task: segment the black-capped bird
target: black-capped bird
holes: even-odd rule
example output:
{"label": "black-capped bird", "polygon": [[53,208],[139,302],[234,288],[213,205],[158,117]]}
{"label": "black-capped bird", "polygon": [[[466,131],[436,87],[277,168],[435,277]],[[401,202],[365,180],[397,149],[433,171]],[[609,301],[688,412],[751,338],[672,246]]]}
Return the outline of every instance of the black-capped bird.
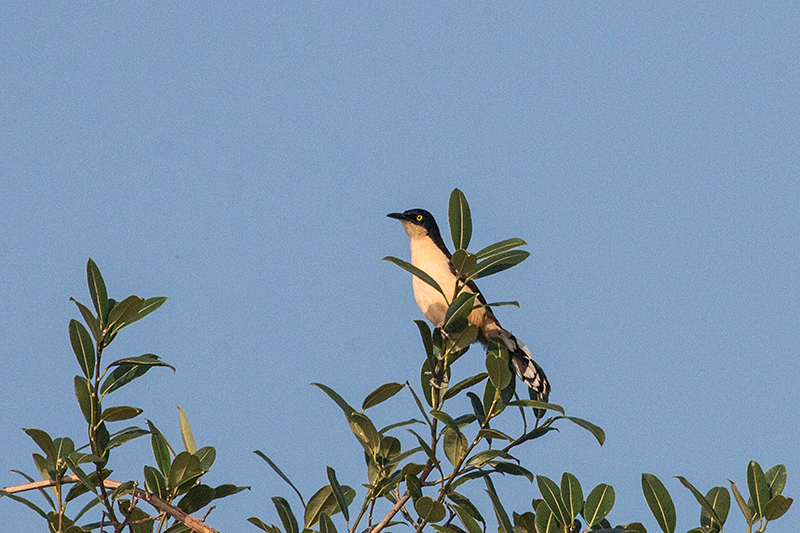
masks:
{"label": "black-capped bird", "polygon": [[[457,280],[450,253],[442,239],[438,226],[433,216],[425,209],[414,209],[399,213],[391,213],[386,216],[400,220],[410,239],[411,263],[429,275],[436,281],[446,294],[454,294]],[[518,376],[531,390],[531,396],[537,399],[546,398],[550,390],[550,385],[542,368],[534,361],[528,348],[511,333],[502,327],[490,308],[485,306],[487,302],[474,282],[470,280],[462,290],[477,294],[478,301],[484,305],[473,310],[469,316],[469,321],[478,328],[478,341],[486,345],[490,339],[497,339],[503,342],[508,349],[511,362]],[[427,319],[437,327],[443,325],[448,305],[443,295],[427,283],[413,275],[413,286],[416,302]]]}

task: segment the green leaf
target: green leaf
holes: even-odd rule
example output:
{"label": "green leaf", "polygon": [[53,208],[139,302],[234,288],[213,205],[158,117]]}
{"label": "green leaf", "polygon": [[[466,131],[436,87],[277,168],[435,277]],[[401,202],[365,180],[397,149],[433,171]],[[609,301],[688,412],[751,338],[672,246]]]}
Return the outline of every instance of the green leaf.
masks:
{"label": "green leaf", "polygon": [[509,406],[514,406],[531,407],[535,409],[549,410],[558,412],[563,415],[565,414],[564,409],[562,406],[554,404],[539,400],[525,399],[521,399],[519,400],[515,400],[508,403]]}
{"label": "green leaf", "polygon": [[684,476],[673,476],[676,478],[688,489],[690,490],[707,515],[718,524],[722,524],[723,523],[719,516],[717,516],[716,512],[712,505],[706,499]]}
{"label": "green leaf", "polygon": [[295,486],[289,479],[274,462],[262,452],[258,450],[252,452],[264,460],[279,476],[282,479],[291,487],[298,496],[304,508],[306,507],[305,502],[300,492]]}
{"label": "green leaf", "polygon": [[431,410],[430,412],[431,416],[444,423],[448,427],[452,429],[453,431],[460,432],[459,427],[455,420],[451,418],[448,414],[442,411],[438,410]]}
{"label": "green leaf", "polygon": [[446,297],[442,289],[432,277],[420,269],[407,262],[392,256],[388,256],[381,259],[383,260],[391,262],[407,271],[431,286],[444,296]]}
{"label": "green leaf", "polygon": [[167,499],[167,492],[166,481],[163,475],[157,469],[150,466],[144,466],[144,471],[145,487],[147,491],[162,499]]}
{"label": "green leaf", "polygon": [[495,243],[484,248],[475,254],[478,260],[488,259],[497,255],[514,249],[520,246],[527,245],[527,242],[519,238],[512,238]]}
{"label": "green leaf", "polygon": [[52,439],[45,431],[37,429],[29,428],[27,429],[23,428],[23,430],[28,436],[34,440],[34,441],[45,454],[49,458],[53,460],[57,459],[57,452]]}
{"label": "green leaf", "polygon": [[545,476],[537,475],[536,479],[539,490],[545,503],[553,514],[558,522],[563,525],[570,525],[572,522],[572,518],[567,516],[568,512],[563,503],[560,489],[556,483]]}
{"label": "green leaf", "polygon": [[284,531],[287,533],[299,533],[299,529],[297,521],[293,512],[292,511],[288,501],[281,497],[272,497],[272,500],[281,521],[284,527]]}
{"label": "green leaf", "polygon": [[433,349],[433,345],[432,336],[430,328],[426,322],[422,320],[414,320],[414,322],[417,326],[420,333],[427,357],[430,361],[434,359]]}
{"label": "green leaf", "polygon": [[734,497],[737,502],[744,517],[748,525],[752,525],[756,519],[756,513],[748,503],[744,499],[734,482],[729,479]]}
{"label": "green leaf", "polygon": [[[330,485],[326,485],[322,487],[310,498],[305,510],[304,517],[305,528],[309,528],[317,523],[322,512],[332,516],[341,511]],[[342,490],[348,506],[352,502],[355,497],[355,490],[347,486],[342,486]]]}
{"label": "green leaf", "polygon": [[114,334],[126,326],[128,320],[132,320],[138,313],[144,305],[144,299],[134,295],[132,295],[117,303],[109,312],[108,322],[107,327],[110,333]]}
{"label": "green leaf", "polygon": [[778,494],[769,500],[764,507],[764,518],[770,521],[778,519],[787,512],[793,502],[793,500],[782,495]]}
{"label": "green leaf", "polygon": [[195,443],[185,411],[178,405],[180,429],[182,440],[186,451],[193,454],[197,451]]}
{"label": "green leaf", "polygon": [[562,474],[561,483],[561,492],[562,502],[569,518],[570,522],[578,516],[583,507],[584,500],[581,486],[577,477],[570,473],[566,472]]}
{"label": "green leaf", "polygon": [[178,502],[177,507],[178,507],[188,514],[194,513],[209,504],[214,500],[215,492],[213,488],[207,485],[199,484],[191,487],[183,498]]}
{"label": "green leaf", "polygon": [[128,427],[114,434],[107,445],[105,450],[110,450],[120,446],[129,441],[140,437],[149,434],[149,431],[136,427]]}
{"label": "green leaf", "polygon": [[409,473],[404,476],[404,478],[406,485],[407,491],[412,500],[415,501],[421,497],[422,497],[422,493],[421,484],[417,476]]}
{"label": "green leaf", "polygon": [[339,507],[341,510],[346,521],[349,521],[349,514],[348,505],[346,501],[344,492],[336,477],[335,469],[326,466],[327,475],[331,489]]}
{"label": "green leaf", "polygon": [[658,524],[664,533],[674,533],[676,525],[676,517],[675,508],[671,497],[661,481],[654,475],[647,473],[642,473],[642,488],[645,499]]}
{"label": "green leaf", "polygon": [[113,370],[104,381],[101,387],[100,394],[101,398],[142,376],[152,367],[148,365],[132,364],[122,364]]}
{"label": "green leaf", "polygon": [[70,320],[68,329],[71,346],[84,375],[87,379],[93,377],[95,366],[95,357],[94,346],[89,333],[81,323],[76,320]]}
{"label": "green leaf", "polygon": [[403,389],[404,385],[396,382],[391,382],[380,386],[366,397],[362,405],[362,410],[365,410],[383,402],[395,395]]}
{"label": "green leaf", "polygon": [[136,314],[132,317],[125,317],[125,327],[143,318],[156,310],[160,307],[167,301],[168,297],[152,297],[144,300],[143,304]]}
{"label": "green leaf", "polygon": [[512,513],[514,523],[515,531],[519,531],[522,533],[536,533],[535,518],[535,514],[529,511],[521,514]]}
{"label": "green leaf", "polygon": [[464,279],[472,273],[477,266],[477,259],[475,255],[469,253],[464,249],[458,249],[452,254],[451,261],[453,267],[460,278]]}
{"label": "green leaf", "polygon": [[480,399],[476,394],[472,392],[468,392],[467,395],[471,402],[472,407],[475,415],[479,424],[483,427],[485,423],[486,416],[485,409]]}
{"label": "green leaf", "polygon": [[426,520],[429,522],[435,523],[444,519],[446,515],[446,511],[444,505],[427,496],[423,496],[414,501],[414,507],[418,514],[421,520]]}
{"label": "green leaf", "polygon": [[495,388],[501,390],[507,387],[513,377],[510,370],[508,361],[488,354],[485,363],[489,378]]}
{"label": "green leaf", "polygon": [[451,234],[455,249],[467,249],[471,239],[472,229],[472,224],[469,206],[463,192],[457,188],[452,191],[449,199],[448,214],[449,223]]}
{"label": "green leaf", "polygon": [[461,292],[449,306],[447,310],[442,328],[446,332],[452,334],[458,333],[466,328],[468,324],[468,315],[472,312],[477,294],[468,292]]}
{"label": "green leaf", "polygon": [[349,405],[342,397],[331,388],[319,383],[310,383],[317,387],[327,394],[342,410],[346,417],[350,418],[350,414],[357,411]]}
{"label": "green leaf", "polygon": [[461,461],[468,448],[468,443],[466,438],[459,430],[449,427],[444,431],[443,444],[443,449],[447,458],[454,467]]}
{"label": "green leaf", "polygon": [[589,527],[593,527],[600,523],[608,514],[614,506],[615,500],[615,492],[612,486],[605,484],[599,484],[590,492],[585,501],[583,510],[581,514]]}
{"label": "green leaf", "polygon": [[545,503],[544,505],[539,505],[536,511],[534,521],[536,529],[538,533],[557,533],[564,530],[559,525],[557,518]]}
{"label": "green leaf", "polygon": [[507,462],[497,461],[498,462],[491,462],[495,470],[500,473],[513,475],[527,478],[532,484],[534,480],[534,475],[528,470],[516,464]]}
{"label": "green leaf", "polygon": [[75,393],[78,404],[85,419],[88,424],[92,424],[92,406],[88,380],[81,376],[76,375],[74,379],[74,385]]}
{"label": "green leaf", "polygon": [[238,486],[231,484],[223,484],[215,487],[215,494],[214,499],[220,499],[231,495],[236,494],[245,490],[249,490],[252,488],[248,486]]}
{"label": "green leaf", "polygon": [[102,413],[100,419],[109,422],[126,420],[134,418],[143,412],[143,410],[139,408],[127,406],[114,406],[105,409]]}
{"label": "green leaf", "polygon": [[479,431],[477,436],[480,438],[492,439],[497,438],[512,442],[516,439],[502,432],[501,431],[489,428],[484,428]]}
{"label": "green leaf", "polygon": [[506,533],[513,533],[513,527],[509,518],[498,496],[494,486],[489,476],[483,477],[487,487],[486,491],[489,496],[497,518],[499,529],[503,530]]}
{"label": "green leaf", "polygon": [[[711,505],[719,520],[716,524],[716,529],[721,530],[727,518],[729,512],[731,500],[729,491],[723,487],[714,487],[708,491],[705,497],[706,501]],[[703,508],[701,512],[701,525],[706,526],[715,527],[712,523],[712,515]]]}
{"label": "green leaf", "polygon": [[465,352],[462,352],[478,339],[479,330],[474,324],[468,323],[466,327],[459,332],[452,334],[448,340],[448,346],[451,346],[451,352],[448,358],[448,364],[452,364],[454,362]]}
{"label": "green leaf", "polygon": [[769,499],[770,491],[764,474],[759,464],[755,461],[751,460],[748,465],[747,472],[747,482],[750,495],[752,501],[756,512],[756,516],[760,517],[764,516],[764,507]]}
{"label": "green leaf", "polygon": [[478,384],[488,377],[488,373],[483,372],[473,376],[472,376],[461,381],[449,389],[447,391],[444,396],[444,401],[455,396],[462,391],[477,384]]}
{"label": "green leaf", "polygon": [[483,307],[494,308],[494,307],[513,306],[518,308],[522,308],[521,307],[518,301],[502,301],[498,302],[494,302],[483,304]]}
{"label": "green leaf", "polygon": [[473,466],[481,468],[494,459],[500,458],[512,460],[518,463],[520,461],[506,451],[493,449],[481,451],[470,457],[466,464],[469,466]]}
{"label": "green leaf", "polygon": [[326,513],[322,512],[324,513],[320,513],[320,522],[319,520],[320,528],[320,533],[337,533],[335,525],[331,518]]}
{"label": "green leaf", "polygon": [[281,533],[279,529],[273,525],[266,525],[263,521],[256,517],[250,517],[246,520],[260,529],[269,533]]}
{"label": "green leaf", "polygon": [[425,441],[422,437],[412,430],[408,429],[407,431],[413,434],[416,438],[420,446],[427,455],[429,460],[435,467],[439,468],[439,462],[437,459],[435,454],[429,445]]}
{"label": "green leaf", "polygon": [[148,420],[147,422],[151,433],[151,445],[154,458],[159,469],[165,477],[169,477],[171,466],[171,458],[169,445],[164,436],[152,422]]}
{"label": "green leaf", "polygon": [[605,438],[605,433],[600,427],[585,420],[580,418],[570,416],[565,418],[571,421],[580,427],[584,428],[591,433],[597,440],[601,446],[604,444]]}
{"label": "green leaf", "polygon": [[167,367],[175,371],[177,370],[172,366],[160,360],[160,359],[157,355],[148,353],[150,354],[144,354],[140,356],[124,358],[115,361],[108,366],[111,367],[125,365],[133,365],[152,366]]}
{"label": "green leaf", "polygon": [[783,493],[782,492],[786,484],[787,476],[786,467],[781,464],[772,467],[765,473],[765,477],[770,489],[770,498]]}
{"label": "green leaf", "polygon": [[457,492],[450,491],[446,496],[450,501],[459,506],[469,514],[473,518],[485,524],[485,520],[475,505],[465,496]]}
{"label": "green leaf", "polygon": [[86,306],[79,302],[73,298],[70,298],[70,301],[72,301],[76,304],[80,311],[82,316],[87,324],[93,336],[96,341],[101,338],[101,334],[102,334],[99,323],[97,319]]}
{"label": "green leaf", "polygon": [[384,427],[379,431],[382,435],[391,430],[408,425],[417,424],[425,424],[421,421],[416,419],[410,419],[403,421],[394,423]]}
{"label": "green leaf", "polygon": [[469,279],[473,280],[478,279],[501,272],[519,264],[530,256],[529,252],[521,250],[513,250],[498,254],[479,262],[475,270]]}
{"label": "green leaf", "polygon": [[350,416],[348,421],[351,429],[358,439],[367,450],[375,453],[380,448],[381,440],[381,436],[370,419],[362,413],[354,412]]}
{"label": "green leaf", "polygon": [[179,453],[172,462],[168,479],[168,483],[171,490],[179,487],[188,481],[196,478],[203,473],[201,468],[199,459],[195,456],[188,452],[184,451]]}
{"label": "green leaf", "polygon": [[99,269],[93,260],[90,257],[87,263],[87,281],[91,299],[95,308],[101,327],[105,325],[109,310],[109,303],[105,284]]}
{"label": "green leaf", "polygon": [[482,529],[475,519],[471,516],[469,512],[465,509],[459,505],[454,504],[451,506],[466,529],[467,533],[483,533]]}

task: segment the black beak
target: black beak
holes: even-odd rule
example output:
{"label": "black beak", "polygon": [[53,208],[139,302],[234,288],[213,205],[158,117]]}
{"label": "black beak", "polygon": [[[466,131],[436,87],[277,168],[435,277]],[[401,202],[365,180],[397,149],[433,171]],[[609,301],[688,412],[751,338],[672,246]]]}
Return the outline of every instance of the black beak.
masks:
{"label": "black beak", "polygon": [[388,217],[396,219],[403,221],[403,220],[407,220],[407,217],[402,213],[390,213],[386,215]]}

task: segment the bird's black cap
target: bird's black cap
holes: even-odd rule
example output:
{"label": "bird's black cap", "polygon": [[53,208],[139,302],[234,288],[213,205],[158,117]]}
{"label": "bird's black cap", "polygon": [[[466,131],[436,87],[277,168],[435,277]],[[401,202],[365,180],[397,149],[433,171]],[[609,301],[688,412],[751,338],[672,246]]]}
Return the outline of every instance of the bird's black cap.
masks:
{"label": "bird's black cap", "polygon": [[422,209],[412,209],[399,213],[390,213],[386,216],[397,219],[403,222],[407,222],[421,227],[425,229],[430,237],[445,254],[449,259],[450,255],[442,239],[439,228],[432,214],[426,210]]}

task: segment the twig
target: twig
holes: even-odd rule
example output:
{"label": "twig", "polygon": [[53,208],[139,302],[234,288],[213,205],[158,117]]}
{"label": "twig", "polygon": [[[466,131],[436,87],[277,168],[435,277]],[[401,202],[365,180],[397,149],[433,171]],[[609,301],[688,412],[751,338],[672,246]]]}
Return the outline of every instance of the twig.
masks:
{"label": "twig", "polygon": [[[197,533],[218,533],[217,531],[204,523],[200,520],[186,513],[162,499],[144,490],[135,487],[132,492],[136,497],[145,501],[158,510],[167,514],[179,521]],[[2,490],[10,494],[54,486],[56,484],[54,480],[44,480],[35,482],[3,488]],[[103,479],[104,488],[115,489],[123,483],[110,479]],[[81,482],[77,475],[68,475],[61,479],[62,483],[74,483]]]}

